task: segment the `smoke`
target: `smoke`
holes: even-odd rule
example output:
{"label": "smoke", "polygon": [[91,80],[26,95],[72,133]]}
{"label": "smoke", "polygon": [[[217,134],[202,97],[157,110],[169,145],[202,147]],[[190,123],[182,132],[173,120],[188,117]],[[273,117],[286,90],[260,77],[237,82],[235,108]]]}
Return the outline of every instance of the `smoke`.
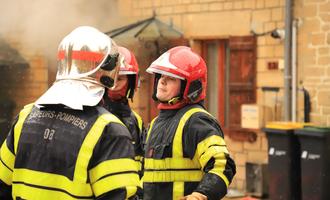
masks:
{"label": "smoke", "polygon": [[0,36],[14,38],[25,47],[35,51],[39,51],[46,55],[51,61],[55,59],[58,45],[62,38],[75,28],[82,25],[86,25],[93,26],[104,32],[116,28],[120,22],[117,10],[117,0],[40,0],[32,0],[28,1],[24,0],[0,0]]}

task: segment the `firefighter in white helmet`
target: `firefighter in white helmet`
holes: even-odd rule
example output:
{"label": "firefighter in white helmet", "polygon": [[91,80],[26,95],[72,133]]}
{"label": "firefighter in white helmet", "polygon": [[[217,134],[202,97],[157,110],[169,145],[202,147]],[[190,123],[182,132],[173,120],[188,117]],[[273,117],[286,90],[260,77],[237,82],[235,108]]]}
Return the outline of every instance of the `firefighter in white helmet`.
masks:
{"label": "firefighter in white helmet", "polygon": [[106,35],[94,28],[86,26],[82,26],[75,29],[62,40],[58,49],[58,70],[56,80],[50,89],[34,103],[26,106],[21,110],[1,148],[0,161],[0,199],[29,199],[33,200],[58,199],[64,200],[69,199],[126,199],[133,198],[140,185],[137,166],[134,161],[134,148],[131,142],[131,137],[126,127],[118,118],[99,105],[107,91],[115,86],[119,69],[118,62],[120,58],[116,44]]}
{"label": "firefighter in white helmet", "polygon": [[180,46],[170,49],[153,62],[147,70],[150,73],[155,74],[153,98],[159,103],[158,107],[160,110],[159,116],[151,122],[146,139],[145,157],[143,183],[144,195],[144,200],[219,200],[226,194],[228,186],[236,172],[235,163],[231,158],[227,149],[223,133],[217,120],[205,110],[203,103],[206,94],[207,70],[204,60],[197,54],[192,51],[189,47]]}

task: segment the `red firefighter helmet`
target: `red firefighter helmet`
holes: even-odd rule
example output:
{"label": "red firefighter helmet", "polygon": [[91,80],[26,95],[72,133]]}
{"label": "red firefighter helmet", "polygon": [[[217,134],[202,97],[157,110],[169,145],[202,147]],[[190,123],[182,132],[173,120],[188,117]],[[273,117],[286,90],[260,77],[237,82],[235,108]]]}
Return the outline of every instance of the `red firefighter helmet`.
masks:
{"label": "red firefighter helmet", "polygon": [[129,98],[133,98],[134,95],[134,91],[137,89],[138,85],[138,80],[139,82],[138,75],[139,67],[135,56],[131,51],[124,47],[118,47],[119,54],[121,54],[122,58],[122,59],[120,62],[120,68],[119,75],[127,75],[128,79],[128,88],[126,92],[126,96]]}
{"label": "red firefighter helmet", "polygon": [[[164,53],[157,59],[153,62],[147,70],[150,73],[161,74],[184,80],[185,84],[181,95],[184,101],[188,103],[194,103],[204,99],[206,94],[207,74],[207,68],[205,63],[203,59],[197,54],[191,50],[191,48],[184,46],[178,46],[171,49]],[[155,79],[154,85],[157,86],[158,79]]]}

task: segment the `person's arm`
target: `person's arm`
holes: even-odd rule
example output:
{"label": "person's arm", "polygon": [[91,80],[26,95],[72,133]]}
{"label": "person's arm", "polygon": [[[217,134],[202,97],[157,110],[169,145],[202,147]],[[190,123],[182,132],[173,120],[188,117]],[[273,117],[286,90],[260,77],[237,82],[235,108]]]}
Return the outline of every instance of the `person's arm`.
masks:
{"label": "person's arm", "polygon": [[0,199],[2,199],[7,200],[12,199],[12,194],[11,196],[12,190],[12,175],[15,161],[14,146],[14,127],[16,123],[18,118],[16,117],[13,124],[11,129],[6,139],[2,145],[0,151]]}
{"label": "person's arm", "polygon": [[93,155],[89,165],[89,176],[93,191],[96,199],[101,200],[115,200],[128,199],[134,197],[137,190],[140,185],[137,167],[134,161],[134,148],[132,144],[130,135],[126,127],[117,123],[110,123],[105,129],[100,139],[94,149]]}
{"label": "person's arm", "polygon": [[236,172],[235,162],[231,159],[224,140],[222,131],[217,121],[211,117],[204,113],[198,113],[193,115],[187,123],[184,129],[184,150],[186,155],[200,164],[205,174],[199,184],[195,191],[197,194],[201,194],[206,196],[208,200],[218,200],[226,195],[228,186],[232,180]]}

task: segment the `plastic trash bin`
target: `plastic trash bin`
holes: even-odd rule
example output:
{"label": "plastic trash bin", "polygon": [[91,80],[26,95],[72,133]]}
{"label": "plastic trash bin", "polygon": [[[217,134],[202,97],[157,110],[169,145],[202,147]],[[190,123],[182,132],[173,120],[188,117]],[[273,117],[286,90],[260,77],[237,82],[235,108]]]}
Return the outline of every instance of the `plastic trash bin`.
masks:
{"label": "plastic trash bin", "polygon": [[302,200],[330,200],[330,191],[329,187],[330,183],[330,127],[307,127],[303,129],[295,130],[295,134],[297,135],[300,142],[301,148],[301,180]]}
{"label": "plastic trash bin", "polygon": [[294,132],[295,129],[299,129],[304,127],[305,123],[277,122],[273,122],[266,125],[266,128],[263,128],[263,130],[266,134],[268,141],[268,157],[269,189],[269,199],[274,200],[301,200],[300,169],[300,147],[298,139]]}

